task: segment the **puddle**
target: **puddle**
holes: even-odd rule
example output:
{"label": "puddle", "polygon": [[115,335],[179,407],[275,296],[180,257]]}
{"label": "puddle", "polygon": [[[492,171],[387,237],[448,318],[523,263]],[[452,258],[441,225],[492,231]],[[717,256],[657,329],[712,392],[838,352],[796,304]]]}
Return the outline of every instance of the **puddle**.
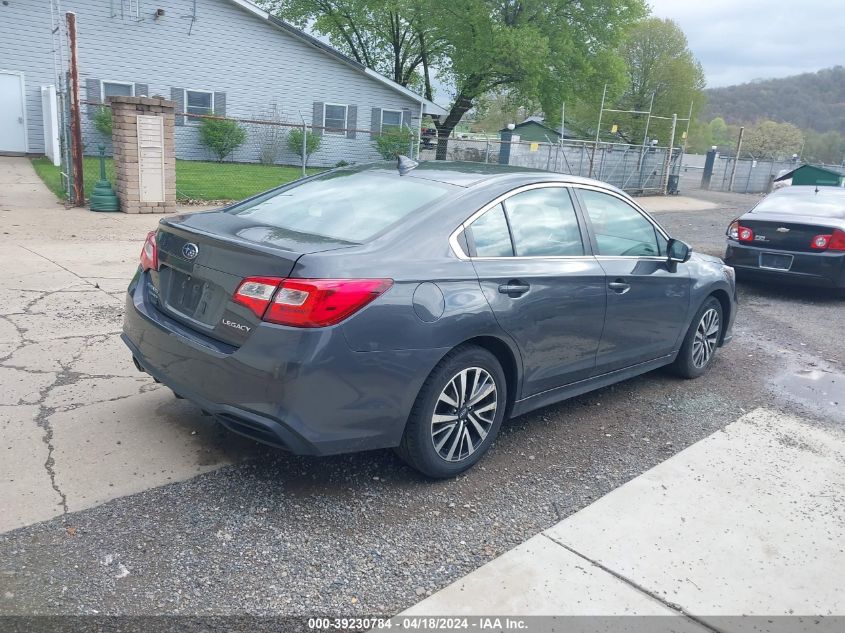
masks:
{"label": "puddle", "polygon": [[801,404],[823,414],[831,420],[845,421],[845,374],[817,368],[809,368],[783,373],[773,381],[779,392],[788,399]]}

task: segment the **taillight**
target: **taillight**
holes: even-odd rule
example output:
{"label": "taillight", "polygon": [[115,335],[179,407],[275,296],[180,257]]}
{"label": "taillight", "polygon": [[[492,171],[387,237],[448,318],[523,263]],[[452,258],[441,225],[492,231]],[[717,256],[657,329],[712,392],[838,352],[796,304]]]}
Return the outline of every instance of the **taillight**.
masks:
{"label": "taillight", "polygon": [[739,221],[733,221],[730,225],[727,231],[728,237],[735,240],[739,239]]}
{"label": "taillight", "polygon": [[156,240],[155,236],[156,232],[152,231],[147,234],[140,257],[140,262],[143,272],[151,269],[158,270],[158,261]]}
{"label": "taillight", "polygon": [[732,239],[742,242],[748,242],[753,241],[754,237],[753,230],[747,227],[743,227],[738,220],[731,223],[727,232],[727,235]]}
{"label": "taillight", "polygon": [[822,234],[814,236],[810,244],[811,248],[818,250],[824,250],[845,251],[845,231],[834,229],[832,233],[828,234]]}
{"label": "taillight", "polygon": [[259,319],[262,318],[278,286],[282,282],[282,278],[256,277],[251,277],[243,280],[237,289],[233,297],[234,301],[249,308]]}
{"label": "taillight", "polygon": [[243,280],[234,294],[234,301],[250,308],[255,315],[267,322],[296,327],[322,327],[336,324],[363,308],[392,286],[392,279],[285,279],[261,277],[252,277]]}

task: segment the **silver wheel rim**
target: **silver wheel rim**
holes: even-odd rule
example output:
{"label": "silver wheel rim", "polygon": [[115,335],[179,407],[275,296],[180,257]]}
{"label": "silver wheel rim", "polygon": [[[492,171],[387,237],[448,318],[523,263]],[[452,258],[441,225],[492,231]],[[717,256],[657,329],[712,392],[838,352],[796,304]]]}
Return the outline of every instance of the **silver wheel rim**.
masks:
{"label": "silver wheel rim", "polygon": [[479,367],[471,367],[459,371],[445,386],[436,402],[431,424],[431,436],[434,449],[441,458],[449,462],[463,461],[476,452],[488,435],[495,419],[498,403],[498,396],[495,381],[489,372]]}
{"label": "silver wheel rim", "polygon": [[710,361],[714,353],[717,346],[720,329],[720,322],[719,315],[716,309],[710,308],[703,314],[696,330],[692,348],[692,361],[694,366],[699,369],[705,367]]}

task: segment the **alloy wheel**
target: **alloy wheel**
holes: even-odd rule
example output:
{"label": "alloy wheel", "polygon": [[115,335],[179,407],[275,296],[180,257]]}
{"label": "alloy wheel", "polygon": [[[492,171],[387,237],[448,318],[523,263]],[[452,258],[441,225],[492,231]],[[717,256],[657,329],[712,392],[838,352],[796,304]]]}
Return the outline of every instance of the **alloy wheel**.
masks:
{"label": "alloy wheel", "polygon": [[720,331],[720,318],[718,312],[715,308],[709,308],[702,316],[695,333],[692,348],[692,361],[694,366],[700,369],[704,367],[708,364],[714,353],[718,343],[718,339]]}
{"label": "alloy wheel", "polygon": [[488,371],[479,367],[469,367],[458,372],[445,386],[436,402],[431,422],[431,437],[435,450],[442,459],[451,462],[458,462],[467,458],[475,452],[484,441],[493,425],[498,407],[498,392],[494,379]]}

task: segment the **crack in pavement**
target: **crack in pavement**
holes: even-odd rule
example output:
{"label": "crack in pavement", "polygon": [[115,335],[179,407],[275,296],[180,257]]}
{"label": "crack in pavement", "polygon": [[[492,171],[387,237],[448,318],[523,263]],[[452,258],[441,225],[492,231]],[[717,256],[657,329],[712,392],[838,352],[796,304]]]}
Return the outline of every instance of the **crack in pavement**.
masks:
{"label": "crack in pavement", "polygon": [[76,273],[68,268],[44,255],[21,244],[18,244],[18,247],[29,252],[34,255],[38,256],[76,277],[93,288],[98,290],[107,296],[111,299],[116,299],[116,298],[100,287],[98,283],[93,283],[86,278]]}

